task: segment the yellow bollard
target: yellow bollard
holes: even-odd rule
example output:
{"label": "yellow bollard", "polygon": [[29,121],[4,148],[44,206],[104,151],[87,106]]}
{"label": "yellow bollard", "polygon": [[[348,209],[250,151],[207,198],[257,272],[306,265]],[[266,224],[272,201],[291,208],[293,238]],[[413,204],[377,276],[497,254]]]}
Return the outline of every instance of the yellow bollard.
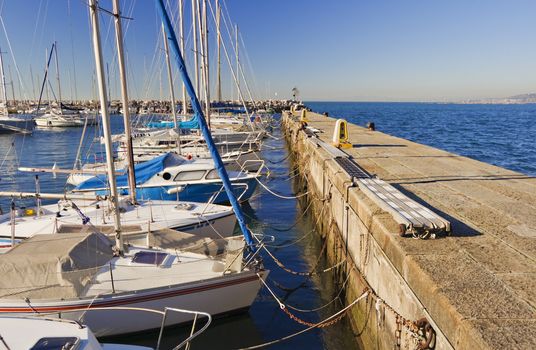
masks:
{"label": "yellow bollard", "polygon": [[348,141],[348,129],[346,120],[342,119],[338,119],[336,122],[334,131],[333,136],[332,143],[335,147],[344,149],[351,148],[353,147],[351,143]]}
{"label": "yellow bollard", "polygon": [[304,123],[308,122],[307,116],[307,112],[305,108],[301,110],[301,113],[300,122],[306,122]]}

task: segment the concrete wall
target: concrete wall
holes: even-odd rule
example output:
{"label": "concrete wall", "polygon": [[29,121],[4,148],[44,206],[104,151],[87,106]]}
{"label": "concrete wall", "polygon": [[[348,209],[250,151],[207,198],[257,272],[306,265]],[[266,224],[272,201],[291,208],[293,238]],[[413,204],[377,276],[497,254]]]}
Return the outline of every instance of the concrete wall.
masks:
{"label": "concrete wall", "polygon": [[[286,137],[294,156],[293,161],[297,163],[310,192],[308,200],[313,201],[312,206],[316,217],[321,216],[318,229],[328,242],[327,252],[329,261],[333,264],[345,260],[340,269],[339,278],[343,281],[350,274],[345,296],[347,304],[352,302],[368,287],[374,293],[351,308],[350,318],[355,333],[366,349],[397,349],[397,341],[402,349],[415,349],[417,345],[415,338],[403,326],[400,339],[397,339],[397,314],[412,322],[426,316],[436,332],[436,342],[435,349],[452,349],[451,344],[421,302],[414,293],[414,288],[427,289],[426,279],[421,280],[420,276],[406,267],[411,265],[411,261],[406,261],[406,256],[392,240],[393,234],[398,232],[398,227],[389,214],[385,213],[354,186],[352,180],[333,159],[333,156],[309,140],[306,134],[300,131],[300,125],[287,114],[283,114],[283,126]],[[432,295],[435,291],[431,289],[424,292]]]}

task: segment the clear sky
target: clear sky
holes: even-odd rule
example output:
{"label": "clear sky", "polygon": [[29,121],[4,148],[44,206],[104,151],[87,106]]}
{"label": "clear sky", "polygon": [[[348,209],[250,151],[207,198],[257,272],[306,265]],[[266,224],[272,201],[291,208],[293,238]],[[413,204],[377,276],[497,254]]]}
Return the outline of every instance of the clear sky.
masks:
{"label": "clear sky", "polygon": [[[297,86],[303,100],[448,101],[470,98],[502,97],[536,91],[536,0],[450,0],[446,1],[414,0],[225,0],[232,21],[238,23],[243,40],[240,47],[242,61],[255,97],[289,98],[292,87]],[[15,94],[33,96],[43,76],[45,53],[54,40],[58,40],[62,93],[66,97],[88,98],[94,95],[93,62],[87,7],[84,0],[0,0],[3,20],[11,45],[11,51],[4,33],[4,28],[0,28],[0,43],[4,56],[7,80],[13,75]],[[134,18],[128,22],[126,37],[130,91],[132,98],[167,98],[168,92],[159,22],[153,0],[123,0],[124,14]],[[112,97],[117,98],[119,89],[110,16],[103,14],[101,27],[105,50],[105,59],[109,64]],[[187,61],[192,62],[191,17],[191,0],[184,0],[187,44]],[[234,97],[227,61],[222,52],[224,98]],[[211,83],[214,97],[215,69],[215,30],[210,33]],[[18,86],[12,55],[15,59],[23,80],[23,89]],[[235,56],[224,27],[223,31],[230,55]],[[101,0],[101,7],[111,9],[111,0]],[[176,19],[177,0],[167,0],[173,8]],[[56,82],[52,79],[51,83],[57,93]],[[33,85],[30,73],[30,66],[33,73]]]}

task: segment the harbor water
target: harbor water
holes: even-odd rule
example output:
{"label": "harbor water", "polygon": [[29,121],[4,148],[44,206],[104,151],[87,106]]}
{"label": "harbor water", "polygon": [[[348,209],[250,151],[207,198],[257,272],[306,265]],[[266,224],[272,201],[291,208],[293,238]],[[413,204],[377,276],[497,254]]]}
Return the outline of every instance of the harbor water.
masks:
{"label": "harbor water", "polygon": [[[313,230],[313,222],[308,211],[307,203],[298,199],[282,199],[259,187],[249,202],[243,205],[250,226],[254,233],[275,238],[268,249],[284,264],[287,269],[300,274],[322,270],[328,267],[323,255],[318,256],[323,244]],[[73,168],[82,133],[82,128],[36,129],[32,135],[0,135],[0,154],[3,161],[0,170],[0,191],[24,191],[33,192],[35,188],[35,174],[16,171],[19,166],[44,167]],[[303,330],[307,327],[291,319],[283,312],[268,290],[264,287],[248,312],[215,320],[209,329],[193,342],[192,349],[236,349],[269,342]],[[267,283],[281,301],[296,308],[304,310],[320,309],[316,311],[305,312],[293,311],[300,319],[309,322],[317,322],[339,311],[341,306],[336,297],[342,289],[333,282],[332,272],[305,276],[292,274],[277,266],[273,259],[263,253],[263,260],[266,267],[271,270]],[[301,187],[292,171],[292,161],[289,157],[286,143],[277,127],[271,136],[265,140],[261,154],[271,173],[261,181],[273,192],[284,197],[293,197]],[[279,342],[269,347],[275,349],[358,349],[345,318],[330,327],[312,330],[283,342]],[[103,161],[104,151],[98,140],[100,133],[97,127],[88,127],[80,154],[83,162]],[[56,177],[42,172],[39,176],[39,185],[42,192],[62,193],[65,188],[66,175],[58,173]],[[157,332],[140,334],[111,339],[115,342],[152,346],[156,346]],[[188,337],[190,327],[173,327],[166,330],[164,336],[164,348],[172,348],[179,340]],[[115,115],[112,119],[112,133],[122,133],[122,118]],[[1,198],[0,203],[4,212],[9,209],[11,198]],[[35,200],[29,199],[22,200],[16,199],[16,205],[35,205]],[[54,201],[42,201],[46,205]]]}

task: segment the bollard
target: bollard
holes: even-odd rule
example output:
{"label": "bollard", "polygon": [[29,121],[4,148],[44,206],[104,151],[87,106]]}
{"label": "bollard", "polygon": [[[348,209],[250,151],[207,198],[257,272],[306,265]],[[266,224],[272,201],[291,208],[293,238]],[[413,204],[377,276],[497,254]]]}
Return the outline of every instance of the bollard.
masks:
{"label": "bollard", "polygon": [[375,131],[375,123],[373,122],[368,122],[366,126],[369,131]]}
{"label": "bollard", "polygon": [[328,112],[324,112],[323,114],[325,117],[329,117],[329,116]]}
{"label": "bollard", "polygon": [[348,129],[346,120],[342,119],[338,119],[336,122],[332,141],[333,146],[337,147],[338,148],[344,148],[342,149],[352,148],[352,144],[348,141]]}
{"label": "bollard", "polygon": [[306,109],[302,109],[301,112],[300,122],[305,123],[309,122],[308,121],[307,117],[307,113]]}

